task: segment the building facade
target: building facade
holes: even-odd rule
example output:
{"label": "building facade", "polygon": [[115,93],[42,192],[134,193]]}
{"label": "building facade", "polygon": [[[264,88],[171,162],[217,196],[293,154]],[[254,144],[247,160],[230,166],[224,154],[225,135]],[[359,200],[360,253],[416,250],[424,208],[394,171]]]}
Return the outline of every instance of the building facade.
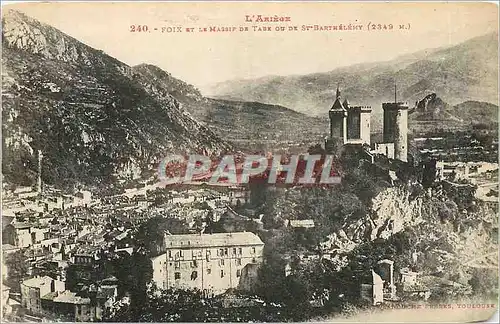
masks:
{"label": "building facade", "polygon": [[245,269],[261,264],[264,244],[257,235],[249,232],[237,232],[233,233],[199,234],[173,235],[164,235],[164,253],[152,259],[153,271],[153,280],[159,288],[165,289],[169,288],[186,289],[199,289],[206,293],[220,294],[231,288],[240,288],[240,280],[244,275],[252,272]]}
{"label": "building facade", "polygon": [[21,284],[21,305],[33,313],[38,314],[42,312],[41,298],[47,294],[57,292],[61,292],[65,290],[65,283],[61,281],[53,279],[47,276],[42,277],[35,277],[30,279],[24,280]]}

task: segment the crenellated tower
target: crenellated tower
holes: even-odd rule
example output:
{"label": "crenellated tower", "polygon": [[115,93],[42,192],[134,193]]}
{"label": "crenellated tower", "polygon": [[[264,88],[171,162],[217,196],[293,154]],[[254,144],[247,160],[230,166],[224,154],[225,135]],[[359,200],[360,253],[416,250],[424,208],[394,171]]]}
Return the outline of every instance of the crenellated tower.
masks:
{"label": "crenellated tower", "polygon": [[392,103],[383,103],[382,106],[384,112],[383,127],[383,139],[384,143],[394,143],[394,158],[402,161],[407,162],[408,147],[407,143],[408,129],[408,105],[401,102],[396,102]]}

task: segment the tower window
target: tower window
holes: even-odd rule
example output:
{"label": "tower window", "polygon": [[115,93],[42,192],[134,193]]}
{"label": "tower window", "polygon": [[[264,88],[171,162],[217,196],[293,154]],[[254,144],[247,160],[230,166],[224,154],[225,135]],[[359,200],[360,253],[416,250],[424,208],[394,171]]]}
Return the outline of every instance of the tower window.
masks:
{"label": "tower window", "polygon": [[193,271],[191,275],[191,280],[196,280],[198,276],[197,271]]}
{"label": "tower window", "polygon": [[181,273],[179,272],[175,272],[174,275],[175,280],[177,280],[181,279]]}
{"label": "tower window", "polygon": [[236,273],[236,277],[240,277],[241,275],[241,270],[239,269],[237,269]]}

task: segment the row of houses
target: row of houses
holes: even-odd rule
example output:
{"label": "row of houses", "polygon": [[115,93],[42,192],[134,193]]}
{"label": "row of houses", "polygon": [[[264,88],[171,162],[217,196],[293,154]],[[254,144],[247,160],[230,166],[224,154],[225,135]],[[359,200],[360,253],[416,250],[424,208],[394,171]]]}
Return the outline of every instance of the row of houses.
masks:
{"label": "row of houses", "polygon": [[85,322],[102,320],[104,310],[110,308],[117,298],[117,279],[112,277],[104,280],[98,285],[90,286],[86,291],[77,293],[66,289],[64,281],[54,279],[48,276],[35,277],[25,280],[21,283],[21,305],[33,316],[42,316],[53,317],[55,315],[60,320],[76,322]]}

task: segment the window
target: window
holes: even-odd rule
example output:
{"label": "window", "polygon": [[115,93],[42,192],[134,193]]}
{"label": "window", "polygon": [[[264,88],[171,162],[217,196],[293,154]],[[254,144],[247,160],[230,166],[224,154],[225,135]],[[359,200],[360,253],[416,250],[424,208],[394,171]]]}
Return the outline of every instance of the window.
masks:
{"label": "window", "polygon": [[233,255],[236,255],[237,253],[237,249],[235,248],[233,248]]}
{"label": "window", "polygon": [[180,267],[180,263],[181,262],[177,261],[175,263],[175,269],[179,269]]}
{"label": "window", "polygon": [[240,277],[241,275],[241,270],[239,269],[237,269],[236,273],[236,277]]}
{"label": "window", "polygon": [[236,259],[236,265],[241,266],[242,262],[241,263],[241,259],[237,258],[239,259]]}
{"label": "window", "polygon": [[211,268],[207,268],[207,274],[211,274]]}
{"label": "window", "polygon": [[253,255],[254,253],[255,255],[256,250],[255,247],[252,247],[252,251],[251,249]]}
{"label": "window", "polygon": [[239,255],[242,255],[242,249],[240,246],[238,253],[239,251]]}
{"label": "window", "polygon": [[179,272],[175,272],[174,275],[175,280],[179,280],[181,277],[181,273]]}
{"label": "window", "polygon": [[180,257],[183,257],[183,250],[180,250],[179,253]]}
{"label": "window", "polygon": [[191,267],[196,268],[197,266],[197,262],[198,261],[194,260],[192,261],[191,262]]}
{"label": "window", "polygon": [[193,271],[191,275],[191,280],[196,280],[198,276],[197,271]]}
{"label": "window", "polygon": [[221,270],[220,273],[222,279],[224,276],[224,270]]}
{"label": "window", "polygon": [[221,248],[220,251],[220,256],[223,256],[224,254],[224,249]]}
{"label": "window", "polygon": [[219,265],[222,266],[224,266],[224,259],[220,259],[219,261]]}
{"label": "window", "polygon": [[228,248],[225,248],[224,251],[224,255],[227,256],[228,254]]}
{"label": "window", "polygon": [[169,250],[168,253],[168,257],[171,258],[172,258],[172,253],[171,252],[173,251]]}
{"label": "window", "polygon": [[254,258],[252,258],[252,263],[256,263],[256,259]]}

